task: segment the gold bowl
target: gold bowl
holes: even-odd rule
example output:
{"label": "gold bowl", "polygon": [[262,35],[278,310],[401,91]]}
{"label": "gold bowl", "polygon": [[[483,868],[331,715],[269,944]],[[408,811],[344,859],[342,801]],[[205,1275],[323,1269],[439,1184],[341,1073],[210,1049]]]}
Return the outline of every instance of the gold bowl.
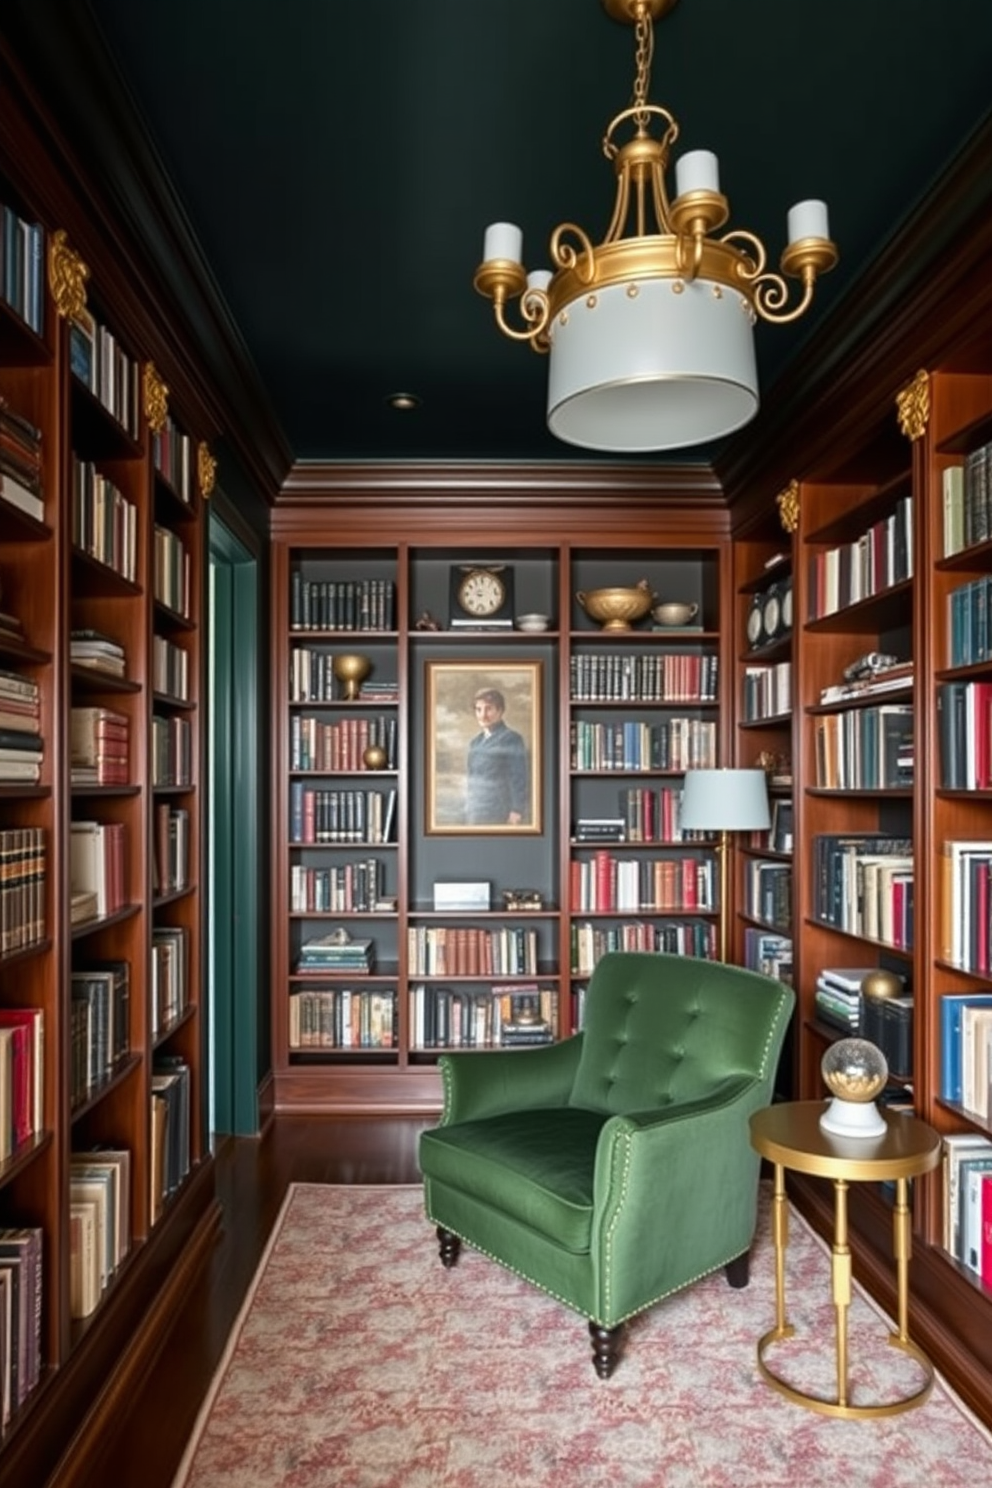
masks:
{"label": "gold bowl", "polygon": [[656,598],[645,579],[634,587],[616,587],[577,592],[576,598],[587,614],[607,631],[626,631],[634,623],[648,614]]}
{"label": "gold bowl", "polygon": [[371,662],[368,657],[356,654],[339,654],[334,656],[332,665],[334,675],[344,687],[345,699],[352,700],[358,697],[361,682],[368,676],[371,670]]}

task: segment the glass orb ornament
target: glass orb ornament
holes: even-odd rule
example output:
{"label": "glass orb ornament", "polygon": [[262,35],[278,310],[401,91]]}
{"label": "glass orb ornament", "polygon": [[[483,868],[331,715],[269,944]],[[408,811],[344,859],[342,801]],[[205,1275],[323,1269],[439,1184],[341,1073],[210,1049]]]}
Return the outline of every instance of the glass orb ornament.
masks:
{"label": "glass orb ornament", "polygon": [[835,1042],[826,1051],[821,1062],[822,1077],[833,1098],[820,1119],[820,1128],[833,1135],[858,1138],[873,1138],[883,1135],[888,1128],[874,1101],[885,1086],[888,1076],[887,1062],[881,1050],[868,1040],[860,1038],[845,1038]]}
{"label": "glass orb ornament", "polygon": [[369,658],[358,654],[336,654],[333,660],[332,667],[334,675],[344,688],[344,695],[347,700],[354,700],[359,696],[360,686],[371,671],[371,662]]}

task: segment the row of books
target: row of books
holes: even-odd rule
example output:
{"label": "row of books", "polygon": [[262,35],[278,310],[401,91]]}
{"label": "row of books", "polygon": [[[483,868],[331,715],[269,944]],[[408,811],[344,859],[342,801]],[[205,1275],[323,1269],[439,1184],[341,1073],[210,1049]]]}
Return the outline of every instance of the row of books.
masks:
{"label": "row of books", "polygon": [[289,1048],[293,1051],[317,1049],[392,1049],[398,1044],[398,1012],[396,991],[388,989],[354,989],[342,988],[320,988],[292,991],[289,996]]}
{"label": "row of books", "polygon": [[295,970],[304,973],[320,972],[347,975],[372,973],[375,966],[375,948],[372,939],[353,938],[342,928],[323,935],[309,938],[301,944]]}
{"label": "row of books", "polygon": [[154,787],[177,786],[189,786],[192,782],[193,760],[191,723],[186,717],[155,714],[152,718],[152,782]]}
{"label": "row of books", "polygon": [[72,631],[70,639],[70,660],[72,665],[106,673],[118,677],[124,677],[126,673],[126,657],[123,645],[101,632],[90,629]]}
{"label": "row of books", "polygon": [[716,958],[716,925],[710,921],[686,919],[678,921],[637,921],[611,925],[576,922],[571,926],[570,947],[571,975],[589,976],[602,956],[611,951],[649,951],[711,959]]}
{"label": "row of books", "polygon": [[375,857],[324,868],[314,868],[297,863],[290,866],[290,911],[294,913],[308,912],[363,913],[373,912],[381,906],[385,894],[386,876],[385,864]]}
{"label": "row of books", "polygon": [[872,790],[910,787],[913,782],[913,741],[914,719],[912,706],[893,703],[846,710],[814,718],[815,779],[818,788],[848,790]]}
{"label": "row of books", "polygon": [[70,1159],[70,1315],[77,1320],[90,1316],[131,1247],[131,1152],[125,1148],[102,1148],[91,1152],[73,1153]]}
{"label": "row of books", "polygon": [[410,1046],[415,1050],[530,1046],[553,1043],[558,1022],[558,990],[532,982],[508,986],[496,984],[483,988],[452,988],[418,985],[409,989]]}
{"label": "row of books", "polygon": [[744,884],[744,905],[746,914],[768,926],[787,931],[792,924],[792,874],[791,865],[775,861],[756,859],[750,859],[745,863]]}
{"label": "row of books", "polygon": [[98,322],[84,307],[70,324],[69,356],[72,372],[134,440],[138,441],[140,430],[139,363],[126,354],[109,328]]}
{"label": "row of books", "polygon": [[42,432],[36,425],[12,409],[5,398],[0,394],[0,492],[4,499],[40,522],[44,521],[44,499],[42,453]]}
{"label": "row of books", "polygon": [[[331,702],[349,700],[345,684],[337,678],[334,672],[334,653],[323,649],[295,646],[290,651],[289,685],[291,702]],[[361,684],[358,701],[395,703],[398,698],[398,685],[394,680],[376,679]]]}
{"label": "row of books", "polygon": [[947,993],[939,998],[940,1033],[940,1094],[942,1099],[964,1107],[986,1121],[992,1121],[992,994],[968,993]]}
{"label": "row of books", "polygon": [[397,797],[395,789],[385,792],[368,790],[316,788],[306,786],[299,780],[290,783],[290,841],[298,845],[341,844],[351,843],[379,845],[393,840]]}
{"label": "row of books", "polygon": [[791,937],[777,932],[771,932],[755,927],[746,927],[744,935],[744,964],[747,968],[769,976],[791,985],[793,974],[793,949]]}
{"label": "row of books", "polygon": [[43,1276],[43,1258],[44,1236],[41,1227],[0,1227],[0,1419],[4,1428],[8,1425],[14,1412],[24,1404],[39,1382],[43,1360],[42,1347],[42,1321],[44,1309]]}
{"label": "row of books", "polygon": [[130,964],[123,959],[98,963],[71,973],[70,1052],[70,1102],[74,1108],[106,1080],[130,1046]]}
{"label": "row of books", "polygon": [[992,840],[948,839],[941,845],[939,894],[938,953],[941,959],[962,969],[984,974],[992,970],[992,935],[989,930],[992,917]]}
{"label": "row of books", "polygon": [[617,771],[680,770],[715,767],[717,754],[717,730],[715,722],[691,718],[675,718],[658,724],[649,724],[633,720],[614,723],[573,720],[570,725],[570,766],[573,771]]}
{"label": "row of books", "polygon": [[[683,791],[681,787],[667,786],[656,789],[642,786],[628,786],[621,789],[618,796],[619,816],[621,839],[631,843],[673,843],[707,841],[709,834],[697,831],[684,831],[681,826],[680,815]],[[581,818],[576,825],[575,837],[581,837]]]}
{"label": "row of books", "polygon": [[466,926],[418,926],[408,928],[407,951],[410,974],[416,976],[532,976],[538,973],[538,934],[536,928],[510,925],[487,930]]}
{"label": "row of books", "polygon": [[570,697],[573,702],[629,701],[640,702],[716,701],[718,686],[718,657],[714,654],[661,652],[653,650],[637,654],[585,653],[573,655],[570,661]]}
{"label": "row of books", "polygon": [[963,1133],[944,1136],[942,1156],[943,1200],[943,1244],[946,1251],[985,1282],[992,1285],[992,1141],[978,1133]]}
{"label": "row of books", "polygon": [[189,618],[191,599],[191,567],[190,556],[178,535],[162,525],[156,524],[154,529],[153,550],[153,594],[156,601],[182,617]]}
{"label": "row of books", "polygon": [[395,770],[397,762],[397,720],[395,714],[374,716],[362,715],[331,722],[315,717],[306,717],[294,714],[290,721],[290,766],[291,770],[325,772],[356,772],[368,768],[364,759],[365,751],[372,746],[385,750],[385,763],[377,768]]}
{"label": "row of books", "polygon": [[152,665],[152,687],[156,694],[181,701],[189,701],[189,654],[183,647],[157,634],[153,636]]}
{"label": "row of books", "polygon": [[989,616],[992,605],[992,576],[986,575],[970,581],[951,591],[948,597],[948,665],[953,667],[976,664],[992,659],[992,621]]}
{"label": "row of books", "polygon": [[753,722],[784,715],[790,711],[792,706],[792,665],[790,661],[784,661],[771,665],[752,665],[745,667],[742,679],[742,712],[744,721]]}
{"label": "row of books", "polygon": [[71,781],[73,785],[124,785],[130,781],[130,723],[127,715],[108,708],[107,707],[73,707],[70,712]]}
{"label": "row of books", "polygon": [[177,427],[170,415],[166,415],[165,422],[162,428],[151,432],[151,449],[155,469],[184,503],[188,505],[192,504],[194,493],[194,443],[191,437]]}
{"label": "row of books", "polygon": [[816,552],[810,558],[808,569],[808,618],[812,621],[837,612],[885,590],[911,577],[913,573],[912,497],[907,495],[896,502],[893,512],[877,521],[854,541]]}
{"label": "row of books", "polygon": [[190,818],[188,809],[173,806],[166,802],[157,802],[154,811],[153,824],[152,887],[156,899],[180,892],[189,887],[190,837]]}
{"label": "row of books", "polygon": [[947,465],[942,474],[943,516],[943,552],[946,557],[974,545],[987,541],[992,535],[992,440],[969,452],[963,464]]}
{"label": "row of books", "polygon": [[46,835],[42,827],[0,828],[0,956],[23,950],[44,940],[46,932],[45,907],[46,879]]}
{"label": "row of books", "polygon": [[392,631],[396,628],[395,605],[395,586],[392,580],[373,578],[358,580],[326,581],[306,578],[297,568],[291,573],[290,596],[290,622],[292,630],[349,631]]}
{"label": "row of books", "polygon": [[0,1007],[0,1162],[10,1156],[18,1146],[43,1129],[44,1093],[44,1011],[39,1008]]}
{"label": "row of books", "polygon": [[125,849],[126,829],[123,823],[105,823],[93,820],[80,820],[71,822],[70,841],[70,873],[72,894],[88,893],[94,896],[91,917],[102,918],[115,913],[126,904]]}
{"label": "row of books", "polygon": [[135,583],[137,574],[138,513],[136,505],[125,497],[121,490],[90,461],[81,460],[74,453],[72,461],[72,542],[76,549],[110,568],[127,581]]}
{"label": "row of books", "polygon": [[39,337],[44,334],[44,285],[45,233],[41,224],[24,219],[9,205],[0,203],[0,296]]}
{"label": "row of books", "polygon": [[913,948],[913,849],[911,839],[878,834],[819,834],[813,839],[813,901],[815,918],[845,932],[906,950]]}
{"label": "row of books", "polygon": [[574,859],[570,865],[570,900],[573,911],[586,913],[635,912],[690,912],[716,909],[716,880],[714,858],[618,858],[606,850],[598,850],[591,860]]}
{"label": "row of books", "polygon": [[178,1018],[189,1004],[189,931],[185,927],[155,926],[152,932],[151,987],[150,992],[151,1032],[153,1039]]}
{"label": "row of books", "polygon": [[952,682],[939,685],[936,691],[939,775],[941,788],[972,790],[992,788],[992,682]]}
{"label": "row of books", "polygon": [[181,1057],[157,1055],[152,1074],[151,1140],[151,1219],[153,1223],[159,1218],[169,1197],[176,1192],[190,1171],[191,1161],[190,1130],[190,1068]]}

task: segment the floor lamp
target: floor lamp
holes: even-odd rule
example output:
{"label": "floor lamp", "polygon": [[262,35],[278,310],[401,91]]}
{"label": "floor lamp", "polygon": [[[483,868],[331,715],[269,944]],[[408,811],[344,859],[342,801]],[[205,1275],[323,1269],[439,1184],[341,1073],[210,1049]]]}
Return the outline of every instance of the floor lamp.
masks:
{"label": "floor lamp", "polygon": [[761,769],[728,769],[690,769],[685,774],[680,820],[681,828],[686,831],[719,832],[717,850],[719,861],[719,960],[726,961],[729,936],[729,833],[766,829],[771,826],[765,772]]}

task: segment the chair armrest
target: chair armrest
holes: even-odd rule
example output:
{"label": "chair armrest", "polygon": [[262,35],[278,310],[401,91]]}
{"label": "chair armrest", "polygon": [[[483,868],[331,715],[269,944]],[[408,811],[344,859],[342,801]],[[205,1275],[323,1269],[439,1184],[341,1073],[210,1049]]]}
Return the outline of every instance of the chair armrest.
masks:
{"label": "chair armrest", "polygon": [[734,1074],[693,1102],[609,1119],[601,1131],[597,1149],[594,1188],[593,1250],[602,1278],[610,1278],[618,1316],[624,1313],[622,1294],[628,1275],[633,1287],[646,1266],[645,1237],[649,1235],[671,1261],[672,1289],[743,1252],[752,1241],[760,1160],[750,1143],[749,1116],[769,1102],[769,1080]]}
{"label": "chair armrest", "polygon": [[480,1053],[456,1052],[443,1054],[438,1061],[443,1083],[444,1103],[440,1125],[489,1117],[511,1111],[561,1106],[568,1104],[581,1051],[582,1033],[558,1043],[527,1049],[488,1050]]}

